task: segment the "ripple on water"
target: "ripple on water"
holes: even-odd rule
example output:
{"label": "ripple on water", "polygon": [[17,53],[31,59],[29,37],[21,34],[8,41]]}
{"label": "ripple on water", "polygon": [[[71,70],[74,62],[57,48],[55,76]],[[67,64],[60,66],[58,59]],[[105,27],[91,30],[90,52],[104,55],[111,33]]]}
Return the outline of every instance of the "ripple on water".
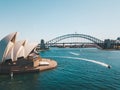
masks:
{"label": "ripple on water", "polygon": [[[44,57],[54,56],[49,58],[56,60],[58,62],[58,66],[55,69],[42,72],[35,74],[15,75],[13,80],[11,80],[9,76],[5,77],[0,77],[0,90],[8,90],[119,90],[120,88],[120,71],[119,73],[120,65],[120,59],[119,54],[120,56],[120,51],[115,52],[98,50],[99,49],[65,49],[66,48],[62,49],[55,48],[57,49],[52,49],[48,51],[44,52],[41,52],[41,56]],[[84,58],[91,59],[107,63],[108,63],[113,66],[112,67],[111,69],[106,68],[96,64],[88,62],[77,60],[70,58],[63,58],[53,57],[55,56],[63,56],[80,58]],[[78,53],[80,55],[72,55],[68,52]],[[110,58],[107,57],[110,56]]]}

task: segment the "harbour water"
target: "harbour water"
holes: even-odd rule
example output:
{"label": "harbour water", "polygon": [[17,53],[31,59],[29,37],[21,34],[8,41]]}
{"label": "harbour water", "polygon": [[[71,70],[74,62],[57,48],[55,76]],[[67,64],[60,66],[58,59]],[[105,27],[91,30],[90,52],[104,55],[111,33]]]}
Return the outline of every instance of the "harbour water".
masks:
{"label": "harbour water", "polygon": [[[120,90],[120,51],[110,51],[102,50],[94,48],[51,48],[50,50],[42,52],[40,54],[41,57],[48,58],[55,60],[58,62],[58,66],[55,69],[42,72],[38,73],[27,74],[17,75],[13,75],[13,77],[11,80],[10,76],[0,76],[0,90]],[[109,65],[112,67],[110,69],[106,66]]]}

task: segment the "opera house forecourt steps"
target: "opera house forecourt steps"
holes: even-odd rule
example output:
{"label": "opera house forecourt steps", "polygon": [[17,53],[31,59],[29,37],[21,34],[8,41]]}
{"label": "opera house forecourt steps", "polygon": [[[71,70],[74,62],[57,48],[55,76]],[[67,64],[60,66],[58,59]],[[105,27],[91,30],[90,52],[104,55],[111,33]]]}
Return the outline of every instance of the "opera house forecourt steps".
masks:
{"label": "opera house forecourt steps", "polygon": [[42,58],[41,58],[39,54],[36,50],[36,48],[38,44],[36,43],[30,43],[26,40],[22,40],[18,41],[16,39],[18,32],[13,32],[15,33],[12,33],[3,38],[0,42],[0,74],[6,74],[15,73],[13,74],[27,73],[38,72],[46,70],[52,69],[56,67],[57,67],[57,62],[53,60]]}

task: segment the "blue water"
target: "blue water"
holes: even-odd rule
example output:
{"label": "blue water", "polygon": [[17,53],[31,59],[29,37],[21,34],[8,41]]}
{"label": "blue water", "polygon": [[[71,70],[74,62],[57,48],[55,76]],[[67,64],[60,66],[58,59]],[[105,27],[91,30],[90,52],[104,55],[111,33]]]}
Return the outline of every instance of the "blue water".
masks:
{"label": "blue water", "polygon": [[[45,71],[43,72],[30,74],[16,75],[15,75],[12,80],[9,76],[0,76],[0,90],[120,90],[120,51],[111,51],[101,50],[94,48],[51,48],[50,50],[43,52],[40,53],[41,57],[49,58],[54,60],[58,62],[58,65],[56,69]],[[81,58],[93,60],[105,63],[110,65],[112,67],[109,69],[106,67],[99,64],[78,59],[74,59],[76,58]],[[68,57],[73,57],[71,58],[66,58]],[[63,57],[64,55],[64,59]]]}

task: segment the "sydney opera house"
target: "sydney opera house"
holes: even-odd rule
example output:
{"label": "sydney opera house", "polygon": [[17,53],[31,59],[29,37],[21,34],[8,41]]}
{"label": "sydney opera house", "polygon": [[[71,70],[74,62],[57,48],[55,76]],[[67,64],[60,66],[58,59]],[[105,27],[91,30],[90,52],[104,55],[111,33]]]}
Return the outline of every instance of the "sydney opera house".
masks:
{"label": "sydney opera house", "polygon": [[[35,43],[29,43],[25,40],[16,41],[18,40],[16,40],[17,36],[18,33],[16,32],[11,34],[10,34],[3,38],[0,42],[0,61],[1,59],[0,64],[0,74],[6,74],[11,72],[16,73],[31,72],[35,72],[40,71],[41,68],[45,69],[44,68],[44,66],[40,66],[40,62],[43,61],[44,61],[39,55],[37,51],[36,50],[36,46],[39,44]],[[54,67],[54,64],[49,61],[48,60],[48,64],[51,64],[51,66],[49,65],[46,67],[45,65],[46,70],[47,69],[51,67]],[[56,67],[56,64],[55,65]]]}

